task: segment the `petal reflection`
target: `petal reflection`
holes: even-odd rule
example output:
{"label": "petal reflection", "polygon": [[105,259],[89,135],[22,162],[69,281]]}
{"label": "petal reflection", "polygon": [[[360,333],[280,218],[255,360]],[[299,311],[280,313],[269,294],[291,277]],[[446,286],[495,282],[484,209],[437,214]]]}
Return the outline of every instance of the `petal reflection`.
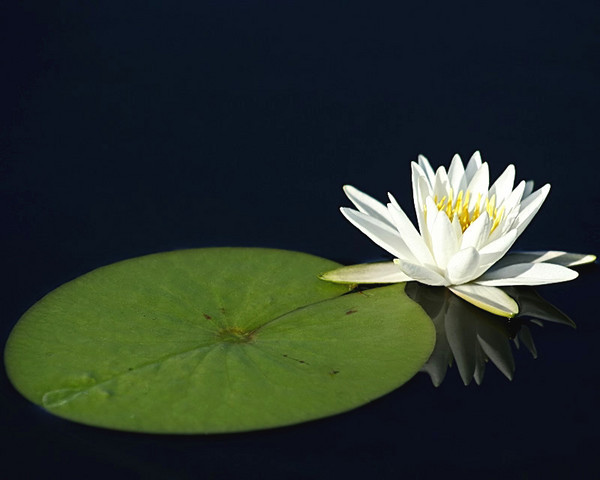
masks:
{"label": "petal reflection", "polygon": [[406,284],[405,292],[414,300],[420,304],[433,321],[436,329],[436,343],[433,353],[421,370],[428,373],[434,385],[439,386],[445,378],[448,368],[455,363],[464,384],[469,385],[473,379],[478,385],[482,382],[487,362],[491,361],[507,378],[512,380],[515,370],[515,363],[510,344],[511,338],[518,349],[521,344],[537,359],[537,352],[529,326],[533,324],[541,325],[538,319],[564,324],[574,327],[573,321],[562,312],[538,295],[532,287],[512,287],[504,290],[519,303],[520,315],[509,320],[489,313],[476,307],[454,295],[442,287],[433,287],[413,282]]}

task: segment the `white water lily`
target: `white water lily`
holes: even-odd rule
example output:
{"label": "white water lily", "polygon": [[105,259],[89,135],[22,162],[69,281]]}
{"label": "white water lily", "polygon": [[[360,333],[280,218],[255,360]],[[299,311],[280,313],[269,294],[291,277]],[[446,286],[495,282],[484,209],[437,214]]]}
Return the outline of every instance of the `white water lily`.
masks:
{"label": "white water lily", "polygon": [[441,166],[435,173],[425,156],[418,156],[418,162],[412,162],[412,182],[414,203],[418,225],[417,229],[390,193],[387,206],[348,184],[343,190],[358,210],[342,207],[341,211],[348,220],[377,244],[395,257],[393,262],[348,266],[321,275],[324,280],[340,283],[390,283],[414,281],[433,286],[444,286],[460,297],[479,307],[496,314],[511,317],[518,313],[518,304],[498,286],[535,285],[568,281],[577,277],[577,272],[567,267],[595,261],[595,256],[554,251],[506,253],[534,217],[549,193],[549,183],[533,192],[533,182],[521,181],[514,189],[515,167],[510,164],[490,188],[488,163],[482,163],[480,152],[475,152],[465,168],[459,156],[455,155],[448,170]]}

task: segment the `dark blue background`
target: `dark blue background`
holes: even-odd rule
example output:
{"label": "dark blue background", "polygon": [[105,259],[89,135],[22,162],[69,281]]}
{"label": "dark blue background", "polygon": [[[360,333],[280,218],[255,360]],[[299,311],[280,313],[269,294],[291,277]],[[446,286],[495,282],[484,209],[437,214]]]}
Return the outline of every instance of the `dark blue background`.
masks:
{"label": "dark blue background", "polygon": [[[216,246],[260,246],[299,250],[351,264],[386,256],[340,216],[337,207],[348,204],[340,188],[348,182],[382,199],[389,189],[411,211],[409,162],[422,152],[436,165],[448,164],[456,151],[466,158],[479,148],[495,177],[510,163],[516,163],[518,178],[553,184],[548,200],[517,246],[523,249],[554,249],[599,253],[598,135],[600,102],[600,5],[597,1],[459,2],[270,2],[221,0],[212,2],[5,2],[0,9],[1,74],[0,119],[0,210],[2,229],[2,342],[25,310],[51,289],[98,266],[139,255],[178,248]],[[536,361],[523,351],[516,352],[517,372],[511,383],[490,365],[482,387],[463,387],[454,368],[437,390],[422,373],[398,391],[353,412],[307,424],[270,431],[227,436],[165,437],[119,433],[77,425],[48,415],[19,396],[2,373],[3,470],[26,479],[43,471],[47,477],[78,478],[120,473],[135,478],[326,478],[340,475],[381,478],[457,476],[479,478],[594,478],[600,471],[596,457],[600,441],[597,290],[598,270],[592,265],[575,282],[540,289],[547,298],[571,315],[579,329],[551,325],[533,332],[541,356]]]}

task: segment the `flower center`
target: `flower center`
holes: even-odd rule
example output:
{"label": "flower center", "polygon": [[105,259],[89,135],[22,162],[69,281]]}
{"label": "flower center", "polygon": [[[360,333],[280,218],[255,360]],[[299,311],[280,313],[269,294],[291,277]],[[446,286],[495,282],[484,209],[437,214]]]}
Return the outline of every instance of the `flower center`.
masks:
{"label": "flower center", "polygon": [[253,338],[253,331],[247,331],[239,327],[233,327],[228,327],[220,329],[217,333],[217,337],[221,342],[232,343],[249,343]]}
{"label": "flower center", "polygon": [[482,198],[481,194],[478,194],[478,198],[473,207],[469,209],[471,197],[471,192],[459,191],[455,198],[451,188],[448,196],[445,196],[440,200],[434,195],[434,201],[439,211],[444,211],[452,222],[456,216],[460,224],[463,232],[484,212],[488,214],[492,222],[490,233],[496,229],[502,219],[504,212],[504,206],[499,211],[496,207],[496,196]]}

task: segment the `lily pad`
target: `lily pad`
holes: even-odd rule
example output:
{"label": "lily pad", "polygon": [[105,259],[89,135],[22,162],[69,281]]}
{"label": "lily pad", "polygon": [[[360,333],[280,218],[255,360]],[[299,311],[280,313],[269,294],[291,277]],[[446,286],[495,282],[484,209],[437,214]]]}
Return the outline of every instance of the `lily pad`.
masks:
{"label": "lily pad", "polygon": [[16,388],[28,399],[56,415],[85,424],[130,431],[165,433],[209,433],[253,430],[292,424],[338,413],[360,406],[398,387],[412,377],[427,360],[433,348],[435,331],[425,312],[405,295],[402,284],[346,295],[349,287],[321,281],[316,275],[339,266],[334,262],[298,252],[244,248],[214,248],[176,251],[135,258],[94,270],[54,290],[27,311],[12,331],[5,350],[6,371]]}

